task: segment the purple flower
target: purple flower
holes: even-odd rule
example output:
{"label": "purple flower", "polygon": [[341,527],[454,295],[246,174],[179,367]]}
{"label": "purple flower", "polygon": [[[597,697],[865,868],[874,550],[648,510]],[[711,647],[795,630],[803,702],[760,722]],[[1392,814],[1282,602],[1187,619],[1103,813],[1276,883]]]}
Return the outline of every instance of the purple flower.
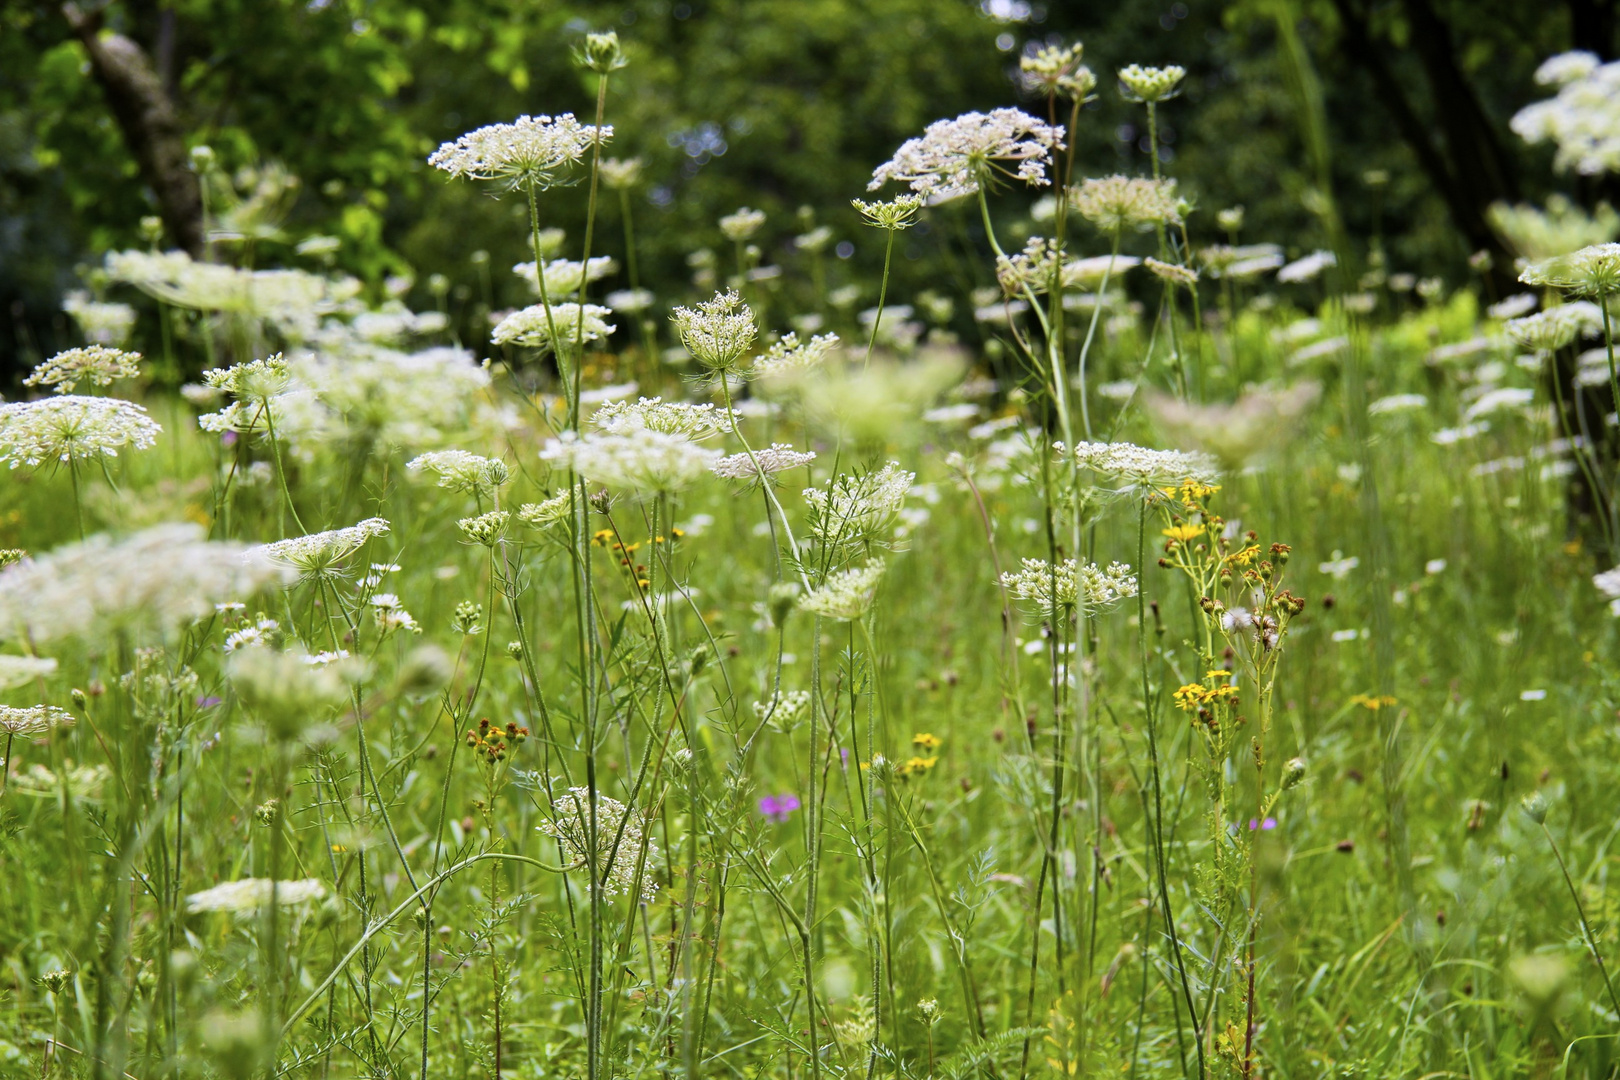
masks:
{"label": "purple flower", "polygon": [[1277,825],[1277,820],[1273,817],[1268,816],[1262,822],[1255,819],[1250,819],[1248,826],[1249,830],[1253,831],[1257,829],[1264,830],[1269,830],[1274,829]]}
{"label": "purple flower", "polygon": [[236,432],[231,430],[226,430],[221,435],[221,442],[223,446],[228,447],[234,446],[238,440],[238,436]]}
{"label": "purple flower", "polygon": [[196,708],[203,709],[210,708],[221,704],[222,700],[219,696],[198,696],[195,701]]}
{"label": "purple flower", "polygon": [[785,823],[793,811],[798,810],[801,806],[800,800],[794,794],[785,794],[778,796],[762,796],[758,802],[759,811],[765,817],[778,823]]}

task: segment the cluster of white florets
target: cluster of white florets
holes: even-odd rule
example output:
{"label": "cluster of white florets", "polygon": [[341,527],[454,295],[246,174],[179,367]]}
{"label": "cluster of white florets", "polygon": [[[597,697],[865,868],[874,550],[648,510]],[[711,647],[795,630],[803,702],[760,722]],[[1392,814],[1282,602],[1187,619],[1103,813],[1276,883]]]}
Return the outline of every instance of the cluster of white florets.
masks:
{"label": "cluster of white florets", "polygon": [[583,159],[593,144],[610,140],[614,129],[579,123],[572,113],[554,117],[521,115],[515,122],[484,126],[463,135],[454,141],[444,143],[428,159],[429,164],[459,178],[502,180],[513,186],[546,187],[560,179]]}
{"label": "cluster of white florets", "polygon": [[1083,603],[1088,612],[1096,612],[1113,606],[1123,599],[1138,594],[1137,581],[1129,566],[1118,562],[1111,563],[1105,568],[1091,562],[1081,566],[1072,558],[1057,564],[1035,559],[1023,559],[1020,570],[1002,573],[1000,583],[1014,599],[1034,604],[1042,614],[1050,616],[1059,611],[1073,611]]}
{"label": "cluster of white florets", "polygon": [[876,190],[891,179],[908,185],[912,191],[934,203],[975,194],[998,173],[1038,186],[1048,185],[1047,169],[1053,150],[1063,149],[1063,128],[1044,123],[1016,108],[999,108],[987,113],[969,112],[954,119],[936,121],[927,127],[923,136],[905,142],[892,159],[876,168],[868,190]]}
{"label": "cluster of white florets", "polygon": [[1539,83],[1558,87],[1555,97],[1524,107],[1512,118],[1511,128],[1529,143],[1551,141],[1557,146],[1556,166],[1590,176],[1620,171],[1620,62],[1603,63],[1591,52],[1572,52],[1551,57],[1535,73]]}

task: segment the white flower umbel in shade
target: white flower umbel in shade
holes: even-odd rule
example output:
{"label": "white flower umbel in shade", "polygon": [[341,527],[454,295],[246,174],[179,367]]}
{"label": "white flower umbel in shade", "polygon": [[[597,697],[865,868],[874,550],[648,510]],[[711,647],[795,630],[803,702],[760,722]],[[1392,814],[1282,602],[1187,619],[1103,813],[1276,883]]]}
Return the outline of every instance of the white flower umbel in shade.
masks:
{"label": "white flower umbel in shade", "polygon": [[503,460],[480,456],[467,451],[457,449],[430,452],[417,456],[406,465],[407,471],[413,473],[429,472],[438,477],[438,486],[480,498],[487,497],[510,480],[510,469]]}
{"label": "white flower umbel in shade", "polygon": [[1557,96],[1522,108],[1511,120],[1511,129],[1528,143],[1553,142],[1557,148],[1555,167],[1589,175],[1620,171],[1620,62],[1601,64],[1591,53],[1568,53],[1550,58],[1537,73],[1539,83],[1559,86]]}
{"label": "white flower umbel in shade", "polygon": [[858,199],[851,200],[852,205],[868,225],[891,232],[905,229],[915,224],[919,213],[924,204],[922,196],[911,194],[900,194],[889,200],[869,202]]}
{"label": "white flower umbel in shade", "polygon": [[1114,176],[1085,179],[1079,187],[1069,189],[1068,196],[1072,208],[1100,231],[1111,234],[1128,229],[1146,229],[1161,225],[1179,225],[1182,219],[1174,180]]}
{"label": "white flower umbel in shade", "polygon": [[544,529],[567,521],[572,507],[572,492],[565,491],[539,503],[524,503],[519,509],[517,515],[519,521],[531,527]]}
{"label": "white flower umbel in shade", "polygon": [[1110,563],[1105,569],[1092,562],[1080,567],[1073,558],[1056,565],[1043,560],[1023,559],[1020,570],[1004,572],[999,582],[1015,599],[1033,604],[1041,614],[1050,617],[1058,611],[1072,611],[1080,605],[1082,584],[1084,589],[1084,604],[1089,614],[1105,610],[1122,600],[1137,595],[1138,586],[1129,566],[1121,563]]}
{"label": "white flower umbel in shade", "polygon": [[1301,283],[1312,280],[1328,268],[1336,265],[1337,261],[1333,251],[1318,250],[1285,265],[1277,272],[1277,281],[1285,283]]}
{"label": "white flower umbel in shade", "polygon": [[1132,64],[1119,71],[1118,78],[1128,98],[1142,102],[1155,103],[1175,96],[1181,81],[1187,73],[1183,67],[1173,65],[1162,68],[1141,66]]}
{"label": "white flower umbel in shade", "polygon": [[[1105,477],[1125,481],[1129,484],[1146,487],[1173,486],[1190,479],[1206,485],[1219,482],[1220,473],[1214,459],[1205,454],[1151,449],[1128,443],[1083,442],[1076,445],[1073,455],[1079,466]],[[1056,444],[1060,454],[1064,449],[1062,444]]]}
{"label": "white flower umbel in shade", "polygon": [[1040,121],[1016,108],[999,108],[988,113],[970,112],[951,120],[938,120],[927,127],[923,136],[904,142],[892,160],[875,169],[867,190],[876,190],[891,179],[908,185],[913,192],[934,203],[975,194],[998,176],[1014,178],[1035,186],[1048,185],[1047,169],[1053,151],[1063,149],[1063,129]]}
{"label": "white flower umbel in shade", "polygon": [[192,620],[214,614],[217,603],[244,599],[284,577],[282,570],[236,543],[205,540],[205,530],[195,524],[170,524],[153,527],[118,542],[102,535],[45,554],[0,571],[0,638],[26,638],[37,644],[73,636],[89,636],[114,629],[167,633]]}
{"label": "white flower umbel in shade", "polygon": [[199,417],[199,425],[203,430],[216,432],[230,430],[244,432],[263,429],[276,418],[266,416],[277,402],[289,395],[293,382],[291,370],[284,356],[278,353],[271,356],[204,372],[205,385],[236,399],[222,411]]}
{"label": "white flower umbel in shade", "polygon": [[1597,305],[1585,300],[1560,305],[1528,316],[1507,320],[1503,326],[1511,338],[1522,347],[1539,352],[1554,352],[1568,345],[1581,335],[1600,333],[1602,328],[1601,312]]}
{"label": "white flower umbel in shade", "polygon": [[140,405],[119,399],[67,395],[35,401],[0,404],[0,461],[7,462],[11,468],[36,467],[46,463],[71,463],[105,457],[116,457],[122,448],[149,449],[162,429]]}
{"label": "white flower umbel in shade", "polygon": [[116,348],[122,347],[127,341],[136,323],[136,314],[133,308],[126,304],[93,301],[83,290],[74,290],[65,295],[62,309],[73,318],[86,338],[93,344]]}
{"label": "white flower umbel in shade", "polygon": [[766,222],[766,214],[762,211],[744,207],[719,219],[719,227],[726,238],[735,242],[741,242],[752,238]]}
{"label": "white flower umbel in shade", "polygon": [[37,366],[24,383],[27,387],[49,386],[58,394],[71,394],[81,381],[102,388],[119,379],[137,377],[142,354],[96,345],[62,351]]}
{"label": "white flower umbel in shade", "polygon": [[621,434],[595,432],[580,436],[570,432],[550,441],[541,453],[541,458],[554,468],[570,470],[593,482],[643,495],[677,492],[688,487],[706,475],[720,453],[700,446],[683,436],[641,428],[633,428]]}
{"label": "white flower umbel in shade", "polygon": [[263,559],[297,571],[302,578],[312,580],[335,575],[342,571],[347,559],[373,538],[386,535],[390,532],[390,522],[381,518],[370,518],[348,527],[273,542],[248,550],[247,557],[255,559]]}
{"label": "white flower umbel in shade", "polygon": [[800,597],[797,602],[800,609],[824,617],[844,621],[854,621],[866,613],[874,603],[877,588],[885,572],[883,561],[873,559],[863,565],[828,575],[822,586]]}
{"label": "white flower umbel in shade", "polygon": [[579,123],[571,113],[554,117],[524,115],[513,122],[482,127],[441,145],[428,159],[429,164],[459,178],[502,181],[512,187],[546,188],[562,179],[578,164],[596,141],[610,141],[614,130],[609,126],[597,127]]}
{"label": "white flower umbel in shade", "polygon": [[1620,243],[1609,242],[1585,247],[1571,254],[1537,262],[1525,268],[1518,280],[1532,286],[1557,288],[1576,296],[1598,299],[1620,293]]}
{"label": "white flower umbel in shade", "polygon": [[1066,47],[1054,44],[1041,45],[1032,55],[1026,54],[1020,58],[1020,83],[1027,92],[1041,96],[1062,95],[1084,100],[1096,86],[1096,77],[1081,61],[1083,47],[1079,42]]}
{"label": "white flower umbel in shade", "polygon": [[[578,291],[581,287],[583,264],[576,260],[557,259],[548,261],[544,264],[544,296],[555,298]],[[588,271],[584,275],[584,281],[594,282],[614,273],[618,270],[618,262],[607,256],[590,258]],[[539,285],[533,261],[516,264],[513,268],[514,273],[523,278],[539,295]]]}
{"label": "white flower umbel in shade", "polygon": [[510,511],[494,510],[481,515],[460,519],[457,524],[468,541],[476,545],[493,548],[500,540],[511,517]]}
{"label": "white flower umbel in shade", "polygon": [[25,707],[0,706],[0,734],[4,734],[7,738],[20,737],[28,738],[47,734],[59,727],[71,727],[74,722],[73,716],[64,709],[42,704]]}
{"label": "white flower umbel in shade", "polygon": [[1011,256],[997,256],[995,271],[1005,297],[1014,297],[1025,293],[1042,294],[1050,291],[1056,281],[1062,259],[1062,244],[1057,241],[1032,236],[1022,252]]}
{"label": "white flower umbel in shade", "polygon": [[1428,405],[1428,398],[1421,394],[1410,393],[1389,395],[1380,398],[1368,404],[1367,411],[1369,415],[1388,415],[1426,409]]}
{"label": "white flower umbel in shade", "polygon": [[820,366],[840,344],[840,340],[835,333],[813,336],[809,342],[801,342],[796,333],[789,331],[769,347],[764,355],[756,359],[750,373],[758,377],[767,379],[796,372],[802,372]]}
{"label": "white flower umbel in shade", "polygon": [[754,313],[735,291],[728,291],[691,307],[675,306],[671,316],[683,344],[691,355],[710,370],[723,373],[735,368],[752,346],[757,332]]}
{"label": "white flower umbel in shade", "polygon": [[721,478],[751,483],[770,482],[777,474],[791,469],[805,467],[812,463],[817,455],[812,451],[799,451],[787,444],[773,444],[768,447],[749,453],[738,453],[721,458],[713,464],[712,471]]}
{"label": "white flower umbel in shade", "polygon": [[272,896],[277,907],[303,906],[326,897],[327,890],[320,881],[313,879],[282,880],[276,883],[269,879],[247,878],[220,884],[211,888],[188,896],[186,900],[188,913],[220,912],[244,914],[255,913],[271,904]]}
{"label": "white flower umbel in shade", "polygon": [[635,186],[640,180],[643,168],[642,158],[637,157],[628,159],[607,158],[601,161],[598,167],[602,185],[610,190],[627,190]]}
{"label": "white flower umbel in shade", "polygon": [[708,403],[697,404],[644,397],[635,402],[619,401],[605,404],[592,415],[591,423],[606,434],[625,434],[637,428],[682,436],[697,441],[735,432],[737,415]]}
{"label": "white flower umbel in shade", "polygon": [[860,474],[840,474],[822,488],[808,488],[803,493],[808,506],[811,533],[824,543],[857,543],[880,538],[891,525],[903,506],[907,494],[915,481],[915,475],[891,461],[879,469]]}
{"label": "white flower umbel in shade", "polygon": [[0,690],[16,688],[36,679],[45,678],[55,673],[59,665],[56,659],[22,655],[0,654]]}
{"label": "white flower umbel in shade", "polygon": [[1599,573],[1592,578],[1593,585],[1610,601],[1610,610],[1612,615],[1620,618],[1620,565],[1610,570]]}
{"label": "white flower umbel in shade", "polygon": [[585,304],[582,321],[580,305],[572,303],[551,304],[549,319],[545,305],[533,305],[508,314],[494,328],[490,339],[497,344],[513,344],[556,351],[559,342],[566,351],[572,352],[581,345],[607,337],[617,328],[605,320],[613,311],[600,305]]}
{"label": "white flower umbel in shade", "polygon": [[657,886],[654,869],[658,856],[657,844],[645,835],[642,815],[619,801],[597,792],[593,809],[589,788],[570,788],[553,801],[551,819],[536,828],[556,840],[562,857],[572,869],[590,871],[593,860],[603,896],[635,895],[637,868],[643,865],[641,851],[646,846],[646,858],[640,886],[640,899],[650,902],[655,898]]}

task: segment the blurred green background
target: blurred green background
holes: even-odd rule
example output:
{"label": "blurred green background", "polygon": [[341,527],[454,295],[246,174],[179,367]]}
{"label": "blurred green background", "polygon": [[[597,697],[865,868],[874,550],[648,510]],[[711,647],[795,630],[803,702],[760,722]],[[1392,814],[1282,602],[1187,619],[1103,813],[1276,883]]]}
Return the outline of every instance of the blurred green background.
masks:
{"label": "blurred green background", "polygon": [[[1354,238],[1387,246],[1390,269],[1465,280],[1469,253],[1492,244],[1482,213],[1491,200],[1541,200],[1555,182],[1588,207],[1609,195],[1593,183],[1552,176],[1549,149],[1527,148],[1506,129],[1513,111],[1542,95],[1531,74],[1544,56],[1579,46],[1612,57],[1616,7],[1606,0],[1134,0],[1113,4],[932,0],[647,0],[625,3],[563,3],[522,0],[118,0],[102,5],[0,0],[0,384],[77,337],[59,304],[110,249],[145,246],[140,223],[158,204],[85,45],[85,34],[128,41],[172,102],[185,145],[211,145],[227,173],[281,164],[298,182],[277,198],[276,223],[243,252],[256,265],[333,266],[380,290],[388,275],[414,275],[413,308],[448,307],[470,342],[482,337],[470,317],[487,290],[496,305],[527,301],[509,266],[526,256],[521,200],[497,200],[475,185],[447,183],[424,159],[441,140],[523,113],[593,112],[592,88],[567,57],[586,31],[616,29],[631,61],[610,86],[611,155],[644,159],[644,179],[631,196],[642,282],[668,302],[691,294],[689,254],[709,246],[730,262],[716,219],[746,204],[768,212],[761,257],[797,275],[808,255],[792,243],[814,223],[829,226],[828,284],[861,286],[863,305],[875,302],[882,238],[862,230],[847,201],[862,194],[871,169],[934,119],[1011,103],[1042,112],[1016,85],[1018,55],[1033,42],[1082,40],[1100,87],[1075,133],[1084,175],[1148,172],[1141,108],[1121,101],[1112,73],[1127,63],[1180,64],[1190,71],[1185,94],[1162,109],[1165,168],[1201,206],[1192,223],[1194,243],[1219,239],[1213,211],[1240,203],[1248,210],[1242,240],[1280,242],[1291,255],[1323,244],[1276,32],[1278,15],[1297,25],[1326,91],[1339,193]],[[903,238],[892,297],[904,302],[924,288],[964,295],[984,266],[948,274],[941,244],[974,242],[948,213]],[[583,222],[583,187],[552,193],[542,211],[576,246]],[[605,204],[595,251],[624,256],[617,196]],[[294,251],[309,236],[336,236],[342,246],[324,261]],[[1006,203],[1026,207],[1037,193],[1016,192]],[[443,275],[442,301],[429,290],[432,275]]]}

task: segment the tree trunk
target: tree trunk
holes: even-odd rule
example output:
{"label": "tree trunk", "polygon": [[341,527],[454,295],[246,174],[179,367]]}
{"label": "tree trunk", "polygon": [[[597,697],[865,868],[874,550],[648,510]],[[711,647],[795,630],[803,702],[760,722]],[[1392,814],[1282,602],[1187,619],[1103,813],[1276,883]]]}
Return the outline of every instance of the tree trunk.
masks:
{"label": "tree trunk", "polygon": [[136,158],[142,179],[154,192],[170,241],[196,258],[202,255],[204,245],[203,205],[197,177],[190,165],[178,111],[144,51],[132,39],[116,33],[102,33],[99,16],[84,14],[75,3],[66,3],[61,11],[88,55],[92,69],[128,148]]}

